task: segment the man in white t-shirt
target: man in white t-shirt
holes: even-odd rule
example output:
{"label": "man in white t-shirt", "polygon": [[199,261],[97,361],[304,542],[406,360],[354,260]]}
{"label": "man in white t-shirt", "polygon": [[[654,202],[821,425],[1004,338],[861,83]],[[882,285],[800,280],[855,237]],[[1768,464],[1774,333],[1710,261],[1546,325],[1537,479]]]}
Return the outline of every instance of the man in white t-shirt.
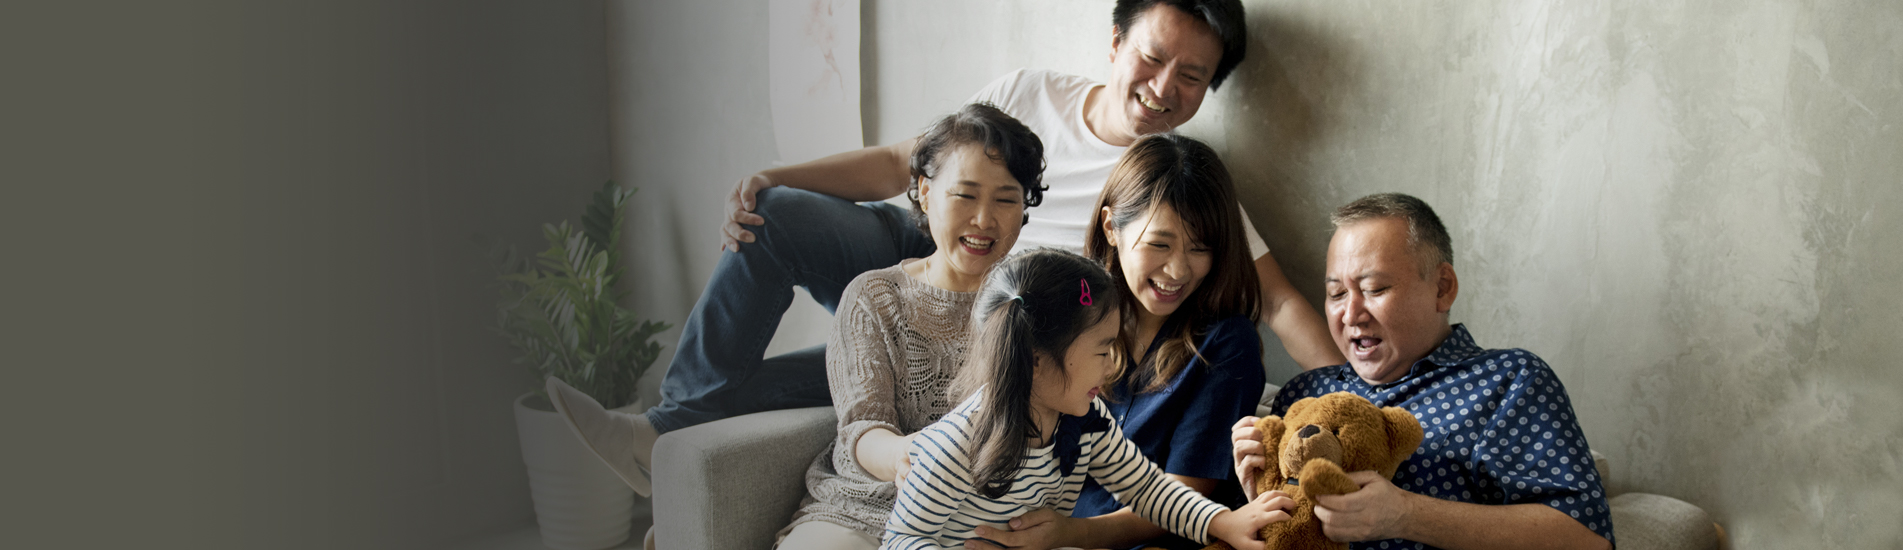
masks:
{"label": "man in white t-shirt", "polygon": [[[760,172],[741,180],[729,197],[721,244],[726,251],[687,321],[662,385],[663,402],[641,415],[624,415],[636,435],[631,457],[603,457],[622,474],[644,477],[654,441],[663,432],[758,411],[830,404],[822,346],[765,359],[764,351],[799,285],[831,312],[845,286],[861,272],[893,266],[902,259],[928,256],[935,248],[930,238],[914,228],[905,209],[880,202],[906,192],[914,138]],[[1119,0],[1113,11],[1110,83],[1046,71],[1017,70],[991,83],[971,99],[991,103],[1028,125],[1044,143],[1048,189],[1040,206],[1031,210],[1016,249],[1048,246],[1080,251],[1095,199],[1124,149],[1142,135],[1171,131],[1194,117],[1208,90],[1218,87],[1242,60],[1248,36],[1238,0]],[[1309,369],[1342,362],[1319,316],[1291,286],[1252,228],[1248,229],[1264,289],[1263,317],[1299,363]]]}

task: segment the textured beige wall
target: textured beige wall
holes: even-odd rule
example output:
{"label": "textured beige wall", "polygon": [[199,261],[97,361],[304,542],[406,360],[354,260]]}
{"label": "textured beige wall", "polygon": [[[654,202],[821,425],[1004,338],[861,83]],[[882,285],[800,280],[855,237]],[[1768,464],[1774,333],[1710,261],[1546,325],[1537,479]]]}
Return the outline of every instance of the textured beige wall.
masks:
{"label": "textured beige wall", "polygon": [[[1363,194],[1392,190],[1418,195],[1436,206],[1453,233],[1463,290],[1454,313],[1485,346],[1529,348],[1547,358],[1570,387],[1592,444],[1613,459],[1615,489],[1662,493],[1702,505],[1729,529],[1738,548],[1887,548],[1903,540],[1903,399],[1902,338],[1903,246],[1903,46],[1903,5],[1896,2],[1387,2],[1247,1],[1253,42],[1248,61],[1183,132],[1213,142],[1236,173],[1246,205],[1295,283],[1318,300],[1329,209]],[[1019,9],[1002,2],[918,3],[890,0],[867,3],[877,29],[868,32],[869,138],[890,142],[949,110],[989,79],[1018,66],[1046,67],[1100,78],[1107,67],[1109,2],[1072,0]]]}

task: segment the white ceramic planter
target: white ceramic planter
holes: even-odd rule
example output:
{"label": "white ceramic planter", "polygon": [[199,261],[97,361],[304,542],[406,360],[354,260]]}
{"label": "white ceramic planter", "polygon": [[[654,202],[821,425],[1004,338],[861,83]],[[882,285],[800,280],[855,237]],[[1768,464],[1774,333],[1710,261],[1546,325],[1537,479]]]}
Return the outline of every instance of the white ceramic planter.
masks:
{"label": "white ceramic planter", "polygon": [[[527,467],[534,507],[543,544],[551,550],[599,550],[612,547],[629,539],[635,493],[586,448],[555,412],[534,409],[525,404],[535,395],[531,392],[515,400],[514,408],[524,461]],[[637,412],[645,408],[639,402],[616,410]]]}

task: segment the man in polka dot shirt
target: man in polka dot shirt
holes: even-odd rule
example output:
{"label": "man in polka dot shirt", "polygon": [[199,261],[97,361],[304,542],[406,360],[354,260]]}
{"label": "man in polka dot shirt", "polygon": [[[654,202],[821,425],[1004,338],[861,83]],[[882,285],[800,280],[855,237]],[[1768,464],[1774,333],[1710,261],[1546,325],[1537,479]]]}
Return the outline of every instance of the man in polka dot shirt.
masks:
{"label": "man in polka dot shirt", "polygon": [[[1433,210],[1419,199],[1399,193],[1367,196],[1336,210],[1332,220],[1336,229],[1327,254],[1325,311],[1331,334],[1349,363],[1307,371],[1290,381],[1271,403],[1272,414],[1283,415],[1296,400],[1347,390],[1382,406],[1399,406],[1415,414],[1427,438],[1390,481],[1369,470],[1350,474],[1363,487],[1355,493],[1318,497],[1316,512],[1327,536],[1357,549],[1422,548],[1611,548],[1614,537],[1604,492],[1563,383],[1539,357],[1521,349],[1491,350],[1479,348],[1463,325],[1449,325],[1448,315],[1458,291],[1449,236]],[[1248,491],[1265,463],[1254,418],[1245,418],[1234,427],[1237,472]]]}

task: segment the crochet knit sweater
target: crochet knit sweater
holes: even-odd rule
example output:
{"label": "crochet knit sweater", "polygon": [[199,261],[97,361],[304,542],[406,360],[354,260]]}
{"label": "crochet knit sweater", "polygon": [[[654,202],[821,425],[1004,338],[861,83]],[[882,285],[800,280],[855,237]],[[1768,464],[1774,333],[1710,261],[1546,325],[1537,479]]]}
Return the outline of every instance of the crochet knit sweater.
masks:
{"label": "crochet knit sweater", "polygon": [[883,428],[901,435],[912,434],[938,420],[954,406],[946,394],[965,357],[969,319],[977,292],[953,292],[931,286],[904,273],[903,266],[920,260],[912,259],[892,267],[863,273],[847,286],[837,307],[826,359],[830,388],[838,420],[837,439],[814,460],[806,475],[807,496],[782,536],[801,523],[821,520],[878,537],[882,535],[896,495],[895,483],[875,479],[855,459],[856,442],[870,429]]}

